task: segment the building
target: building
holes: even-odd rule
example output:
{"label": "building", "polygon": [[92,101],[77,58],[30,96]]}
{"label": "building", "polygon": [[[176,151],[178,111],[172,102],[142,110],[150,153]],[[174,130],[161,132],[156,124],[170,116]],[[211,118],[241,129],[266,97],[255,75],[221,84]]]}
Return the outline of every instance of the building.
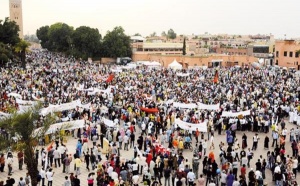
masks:
{"label": "building", "polygon": [[[143,37],[139,36],[132,36],[131,39],[131,43],[132,51],[133,53],[150,54],[160,54],[165,55],[182,54],[183,50],[183,43],[173,42],[163,42],[160,40],[151,41],[151,42],[145,40]],[[189,51],[189,47],[187,44],[186,49],[186,51]]]}
{"label": "building", "polygon": [[176,59],[184,68],[205,66],[210,67],[216,66],[229,67],[233,66],[238,65],[242,67],[247,65],[248,67],[253,62],[259,61],[256,57],[252,56],[232,55],[226,55],[208,54],[200,56],[191,56],[185,55],[187,56],[179,55],[165,55],[150,53],[142,52],[144,53],[135,52],[137,53],[133,53],[132,57],[133,61],[155,61],[160,62],[162,66],[166,67]]}
{"label": "building", "polygon": [[9,0],[9,5],[10,19],[11,21],[15,21],[17,25],[18,25],[20,30],[19,33],[19,37],[22,38],[23,38],[23,24],[22,7],[22,0]]}
{"label": "building", "polygon": [[275,42],[275,64],[280,66],[287,67],[292,67],[298,69],[296,70],[300,70],[300,57],[299,59],[300,51],[300,43],[299,41],[291,40],[279,40]]}

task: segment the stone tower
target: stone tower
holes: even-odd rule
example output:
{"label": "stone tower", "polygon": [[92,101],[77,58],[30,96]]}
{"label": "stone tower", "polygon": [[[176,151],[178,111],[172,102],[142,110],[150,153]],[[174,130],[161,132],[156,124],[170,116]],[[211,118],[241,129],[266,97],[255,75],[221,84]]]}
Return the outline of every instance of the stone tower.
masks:
{"label": "stone tower", "polygon": [[19,33],[19,37],[22,38],[23,38],[23,25],[22,8],[22,0],[9,0],[10,19],[11,21],[15,21],[18,26],[19,24],[19,29],[20,29]]}

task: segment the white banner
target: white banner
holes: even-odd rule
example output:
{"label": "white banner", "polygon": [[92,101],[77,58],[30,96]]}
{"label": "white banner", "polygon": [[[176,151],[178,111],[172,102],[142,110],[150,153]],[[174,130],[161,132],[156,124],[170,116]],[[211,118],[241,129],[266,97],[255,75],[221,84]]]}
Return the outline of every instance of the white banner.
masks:
{"label": "white banner", "polygon": [[251,114],[250,110],[245,111],[237,112],[234,113],[230,111],[230,112],[223,111],[222,113],[222,117],[236,117],[240,115],[245,116],[250,115]]}
{"label": "white banner", "polygon": [[51,108],[52,106],[53,111],[56,112],[61,112],[65,110],[70,110],[74,109],[78,106],[79,107],[81,106],[81,102],[78,98],[78,100],[73,101],[69,103],[66,103],[58,105],[50,105]]}
{"label": "white banner", "polygon": [[111,120],[105,118],[101,118],[104,119],[101,121],[105,122],[103,123],[109,127],[114,127],[116,124]]}
{"label": "white banner", "polygon": [[198,103],[198,109],[207,110],[219,110],[220,108],[220,104],[219,103],[214,105],[209,105],[201,103]]}
{"label": "white banner", "polygon": [[12,114],[1,112],[0,110],[0,115],[3,116],[10,116]]}
{"label": "white banner", "polygon": [[296,113],[298,112],[289,112],[289,122],[291,123],[296,122],[297,125],[300,126],[300,116]]}
{"label": "white banner", "polygon": [[199,131],[202,132],[207,132],[207,121],[204,121],[206,122],[196,124],[192,123],[185,122],[179,119],[175,119],[175,124],[182,129],[190,131],[196,131],[197,127]]}
{"label": "white banner", "polygon": [[16,98],[16,103],[24,105],[33,105],[37,103],[36,101],[29,101],[23,100]]}
{"label": "white banner", "polygon": [[122,69],[111,69],[112,72],[117,73],[121,73],[122,71]]}
{"label": "white banner", "polygon": [[81,107],[85,109],[89,109],[91,105],[91,103],[87,103],[89,104],[83,104],[85,105],[81,104],[80,108]]}
{"label": "white banner", "polygon": [[45,98],[38,98],[33,94],[32,93],[32,98],[36,101],[42,101],[43,103],[44,99]]}
{"label": "white banner", "polygon": [[175,75],[182,77],[186,77],[190,75],[189,73],[178,73]]}
{"label": "white banner", "polygon": [[8,94],[9,98],[10,96],[20,99],[22,99],[22,96],[20,94],[16,93],[12,93],[14,92]]}
{"label": "white banner", "polygon": [[[84,122],[85,124],[84,120],[73,120],[75,121],[70,121],[58,123],[52,124],[46,132],[45,134],[49,134],[54,133],[58,130],[69,130],[73,129],[82,128],[84,127]],[[41,129],[42,131],[42,127],[37,129],[36,128],[35,133],[36,133],[40,131]]]}
{"label": "white banner", "polygon": [[174,102],[173,105],[174,107],[178,108],[182,108],[185,109],[183,108],[190,109],[197,108],[197,105],[193,103],[186,104],[184,103]]}

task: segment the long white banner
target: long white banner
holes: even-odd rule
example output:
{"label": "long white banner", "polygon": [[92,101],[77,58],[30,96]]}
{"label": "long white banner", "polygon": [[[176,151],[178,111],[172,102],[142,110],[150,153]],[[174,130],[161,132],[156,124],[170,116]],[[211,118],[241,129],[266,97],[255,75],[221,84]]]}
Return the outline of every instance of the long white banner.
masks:
{"label": "long white banner", "polygon": [[222,117],[236,117],[240,115],[246,116],[251,114],[250,110],[246,110],[248,111],[234,112],[235,113],[231,112],[223,111],[222,113]]}
{"label": "long white banner", "polygon": [[218,103],[219,104],[209,105],[201,103],[198,103],[198,109],[205,110],[219,110],[220,108],[220,104]]}
{"label": "long white banner", "polygon": [[[84,120],[73,120],[75,121],[70,121],[58,123],[52,124],[49,128],[45,133],[45,134],[49,134],[54,133],[58,130],[70,130],[74,129],[83,128],[84,126],[84,122],[85,124]],[[39,131],[44,129],[41,127],[37,129],[36,129],[34,133],[37,134],[38,134]]]}
{"label": "long white banner", "polygon": [[190,75],[189,73],[178,73],[175,75],[182,77],[186,77]]}
{"label": "long white banner", "polygon": [[111,120],[104,118],[103,119],[104,124],[108,126],[109,127],[114,127],[116,124]]}
{"label": "long white banner", "polygon": [[177,108],[190,109],[197,108],[197,105],[193,103],[188,104],[176,102],[173,102],[173,106]]}
{"label": "long white banner", "polygon": [[182,129],[190,131],[196,131],[197,127],[199,131],[202,132],[207,132],[207,121],[206,121],[202,123],[197,124],[185,122],[179,119],[175,119],[175,124]]}

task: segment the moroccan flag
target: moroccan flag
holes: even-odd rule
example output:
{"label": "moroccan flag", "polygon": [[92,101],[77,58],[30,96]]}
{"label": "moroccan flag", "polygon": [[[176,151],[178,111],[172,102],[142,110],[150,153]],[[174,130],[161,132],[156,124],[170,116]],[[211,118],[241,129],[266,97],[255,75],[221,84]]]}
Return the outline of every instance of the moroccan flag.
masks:
{"label": "moroccan flag", "polygon": [[215,75],[213,81],[213,83],[218,83],[219,79],[218,71],[216,69]]}
{"label": "moroccan flag", "polygon": [[112,74],[110,74],[106,81],[108,83],[112,81],[114,77],[114,75]]}

